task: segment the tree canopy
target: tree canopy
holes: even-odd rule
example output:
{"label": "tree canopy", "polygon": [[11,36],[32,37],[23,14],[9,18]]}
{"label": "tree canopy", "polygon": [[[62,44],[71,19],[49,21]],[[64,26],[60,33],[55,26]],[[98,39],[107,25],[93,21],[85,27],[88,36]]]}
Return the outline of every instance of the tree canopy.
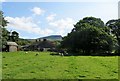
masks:
{"label": "tree canopy", "polygon": [[3,13],[4,12],[0,11],[0,31],[1,29],[0,33],[1,31],[0,36],[2,40],[1,42],[0,40],[0,46],[1,44],[0,49],[1,52],[1,49],[5,47],[6,41],[7,43],[9,31],[4,27],[7,26],[8,22],[8,21],[4,19]]}
{"label": "tree canopy", "polygon": [[76,24],[70,33],[65,37],[64,37],[62,42],[61,43],[62,47],[66,48],[68,51],[75,52],[79,53],[80,52],[88,54],[93,53],[98,53],[103,52],[101,53],[107,52],[111,52],[114,47],[116,46],[117,41],[111,34],[110,36],[109,29],[110,28],[105,27],[103,21],[101,19],[92,17],[87,17],[85,18],[84,18],[78,22]]}
{"label": "tree canopy", "polygon": [[10,23],[6,20],[5,19],[3,15],[3,13],[4,12],[0,11],[0,25],[3,27],[7,26],[7,24]]}
{"label": "tree canopy", "polygon": [[107,26],[111,28],[111,33],[115,34],[116,38],[117,38],[119,47],[118,46],[118,51],[120,54],[120,19],[115,19],[117,20],[110,20],[106,23],[106,27]]}

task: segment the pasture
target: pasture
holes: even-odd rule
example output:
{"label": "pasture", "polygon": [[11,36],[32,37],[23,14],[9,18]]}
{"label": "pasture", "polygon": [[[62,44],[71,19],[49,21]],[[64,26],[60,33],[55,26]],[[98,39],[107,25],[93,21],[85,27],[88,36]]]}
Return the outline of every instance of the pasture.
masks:
{"label": "pasture", "polygon": [[[6,52],[2,53],[2,75],[3,79],[118,79],[118,56],[67,56],[51,55],[51,52],[30,52],[26,53],[22,51],[18,52]],[[40,53],[37,55],[35,54]]]}

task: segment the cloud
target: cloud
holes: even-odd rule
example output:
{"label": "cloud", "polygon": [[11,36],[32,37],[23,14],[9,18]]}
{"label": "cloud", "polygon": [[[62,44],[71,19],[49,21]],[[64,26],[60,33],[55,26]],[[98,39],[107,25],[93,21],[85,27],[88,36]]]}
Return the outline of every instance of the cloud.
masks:
{"label": "cloud", "polygon": [[66,19],[62,19],[51,22],[49,22],[49,25],[54,29],[56,29],[56,34],[59,34],[65,36],[63,35],[67,35],[65,34],[71,31],[71,28],[72,30],[74,26],[72,26],[76,23],[75,22],[72,18],[64,18]]}
{"label": "cloud", "polygon": [[61,19],[56,21],[50,22],[49,25],[56,27],[60,29],[69,29],[73,28],[74,20],[71,18],[64,18],[66,19]]}
{"label": "cloud", "polygon": [[42,35],[48,35],[52,33],[53,33],[53,31],[47,28],[43,29],[40,28],[37,23],[35,23],[33,19],[30,17],[14,17],[16,18],[10,17],[5,17],[6,21],[7,19],[9,23],[8,26],[9,27],[11,27],[13,29],[21,30],[27,33],[35,34],[40,35],[44,36]]}
{"label": "cloud", "polygon": [[53,21],[56,15],[57,14],[52,14],[46,17],[47,21]]}
{"label": "cloud", "polygon": [[30,10],[35,14],[33,15],[40,15],[44,13],[45,11],[42,9],[38,7],[34,7],[33,9]]}
{"label": "cloud", "polygon": [[[10,16],[4,18],[7,20],[8,20],[9,24],[8,23],[8,28],[15,30],[20,31],[31,34],[33,34],[33,36],[35,35],[44,36],[51,35],[53,34],[65,36],[68,32],[70,32],[73,27],[73,24],[75,24],[75,21],[71,18],[66,18],[52,21],[48,22],[48,25],[51,27],[44,28],[39,25],[43,23],[39,23],[38,25],[38,22],[34,22],[34,19],[31,17],[8,17]],[[25,37],[24,34],[23,36]]]}

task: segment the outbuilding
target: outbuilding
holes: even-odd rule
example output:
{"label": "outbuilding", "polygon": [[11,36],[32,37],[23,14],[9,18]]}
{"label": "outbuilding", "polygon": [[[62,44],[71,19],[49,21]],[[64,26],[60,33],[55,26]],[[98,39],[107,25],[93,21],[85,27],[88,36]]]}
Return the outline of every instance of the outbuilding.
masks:
{"label": "outbuilding", "polygon": [[6,51],[10,52],[14,52],[18,50],[18,44],[15,42],[7,42],[6,49]]}

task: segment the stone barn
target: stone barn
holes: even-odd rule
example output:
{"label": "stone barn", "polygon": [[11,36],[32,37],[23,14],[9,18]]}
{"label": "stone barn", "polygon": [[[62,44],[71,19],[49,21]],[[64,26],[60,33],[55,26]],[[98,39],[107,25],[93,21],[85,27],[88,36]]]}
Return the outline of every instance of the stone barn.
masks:
{"label": "stone barn", "polygon": [[7,42],[6,49],[6,51],[10,52],[14,52],[18,50],[18,44],[15,42]]}
{"label": "stone barn", "polygon": [[36,44],[36,46],[38,50],[43,49],[43,51],[48,51],[50,49],[55,48],[55,46],[54,42],[46,40],[45,40],[41,42],[38,42],[38,44]]}

